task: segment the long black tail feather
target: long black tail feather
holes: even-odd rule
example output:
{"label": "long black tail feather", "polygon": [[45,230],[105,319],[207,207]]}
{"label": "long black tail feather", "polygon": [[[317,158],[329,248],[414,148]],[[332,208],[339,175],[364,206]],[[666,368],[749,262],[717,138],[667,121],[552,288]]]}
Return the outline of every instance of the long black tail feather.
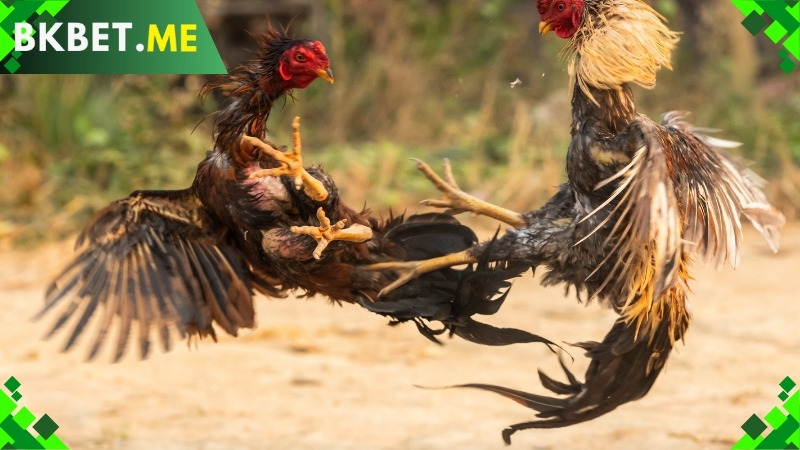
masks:
{"label": "long black tail feather", "polygon": [[661,321],[654,336],[650,340],[647,336],[637,335],[635,324],[626,324],[621,318],[614,325],[602,342],[583,342],[575,345],[586,350],[586,354],[592,360],[585,376],[585,381],[581,383],[561,359],[561,366],[567,378],[567,383],[558,381],[539,371],[539,376],[542,386],[556,394],[566,397],[550,397],[488,384],[467,384],[456,386],[483,389],[502,395],[536,411],[536,416],[541,419],[512,425],[503,430],[502,436],[507,445],[511,443],[511,436],[517,431],[528,429],[560,428],[591,420],[612,411],[621,405],[641,398],[647,394],[665,365],[676,339],[681,338],[689,324],[687,320],[675,327],[677,336],[670,336],[670,320]]}

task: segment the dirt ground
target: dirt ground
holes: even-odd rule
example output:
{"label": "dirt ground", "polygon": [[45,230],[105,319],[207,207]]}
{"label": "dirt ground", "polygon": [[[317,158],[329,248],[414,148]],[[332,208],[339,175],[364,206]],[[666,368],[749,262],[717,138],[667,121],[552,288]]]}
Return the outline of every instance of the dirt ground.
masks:
{"label": "dirt ground", "polygon": [[[541,392],[536,375],[537,367],[559,375],[555,356],[539,344],[490,349],[454,339],[439,347],[425,340],[411,325],[389,328],[386,320],[353,306],[333,307],[322,299],[257,299],[258,327],[235,338],[223,336],[217,344],[206,340],[191,349],[179,344],[169,353],[158,352],[142,363],[132,351],[120,364],[82,362],[85,346],[70,354],[58,353],[64,334],[49,342],[40,340],[53,317],[34,324],[28,319],[39,309],[47,281],[72,254],[70,242],[31,252],[0,250],[0,379],[13,375],[21,382],[22,403],[38,416],[47,413],[61,426],[57,433],[72,448],[198,448],[376,449],[503,448],[500,432],[507,425],[532,419],[532,412],[500,396],[469,389],[427,390],[416,388],[479,381]],[[794,224],[785,228],[782,251],[773,256],[755,232],[748,228],[740,268],[718,272],[705,268],[696,269],[692,295],[693,325],[649,395],[594,421],[565,429],[519,432],[513,437],[514,448],[729,448],[743,434],[739,426],[754,413],[762,416],[777,404],[778,384],[787,374],[800,381],[800,304],[798,300],[800,257],[800,228]],[[543,289],[531,275],[517,281],[503,310],[491,323],[521,327],[561,342],[601,339],[615,317],[595,304],[585,308],[556,288]],[[587,362],[575,351],[577,372],[582,374]]]}

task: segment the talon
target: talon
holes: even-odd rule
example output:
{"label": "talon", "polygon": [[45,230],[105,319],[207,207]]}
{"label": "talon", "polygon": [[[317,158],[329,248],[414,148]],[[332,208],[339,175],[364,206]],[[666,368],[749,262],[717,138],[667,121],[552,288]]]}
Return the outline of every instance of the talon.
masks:
{"label": "talon", "polygon": [[281,167],[269,169],[264,169],[253,172],[249,177],[256,178],[283,176],[292,177],[296,189],[301,189],[315,201],[321,202],[327,199],[329,194],[323,183],[312,176],[303,168],[302,149],[300,131],[300,117],[295,117],[293,121],[293,149],[289,152],[282,152],[259,139],[246,135],[242,139],[242,145],[248,144],[257,148],[280,163]]}
{"label": "talon", "polygon": [[426,273],[441,269],[459,265],[477,263],[477,259],[468,249],[463,251],[425,260],[417,261],[402,261],[378,263],[364,266],[365,269],[376,271],[393,271],[398,275],[398,279],[394,281],[385,287],[379,292],[378,297],[384,296],[417,277]]}
{"label": "talon", "polygon": [[341,220],[332,225],[324,210],[320,207],[317,211],[317,217],[320,223],[319,227],[309,226],[294,226],[290,228],[290,231],[297,234],[305,234],[310,236],[316,240],[318,244],[312,255],[315,259],[319,260],[323,251],[326,249],[330,242],[337,240],[358,243],[364,242],[372,238],[372,229],[360,224],[355,224],[345,229],[346,219]]}
{"label": "talon", "polygon": [[442,194],[443,199],[439,200],[429,199],[421,201],[423,205],[442,208],[448,208],[448,212],[457,213],[468,211],[494,218],[517,228],[527,226],[527,222],[522,214],[483,201],[460,190],[453,175],[449,160],[445,159],[445,173],[446,181],[437,174],[423,161],[416,159],[412,159],[417,163],[417,167]]}
{"label": "talon", "polygon": [[443,163],[444,163],[445,177],[449,185],[456,190],[460,190],[460,189],[455,179],[450,162],[449,158],[444,158]]}

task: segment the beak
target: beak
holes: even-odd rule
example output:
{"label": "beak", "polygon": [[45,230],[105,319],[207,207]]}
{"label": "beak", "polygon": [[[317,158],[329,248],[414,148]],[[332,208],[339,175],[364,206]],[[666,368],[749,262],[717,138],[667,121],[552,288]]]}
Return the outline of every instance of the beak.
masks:
{"label": "beak", "polygon": [[321,68],[316,70],[316,74],[322,79],[328,82],[328,83],[333,84],[334,80],[333,73],[330,67],[326,69]]}
{"label": "beak", "polygon": [[542,21],[541,21],[539,25],[539,31],[540,35],[544,36],[545,35],[553,29],[553,28],[552,24]]}

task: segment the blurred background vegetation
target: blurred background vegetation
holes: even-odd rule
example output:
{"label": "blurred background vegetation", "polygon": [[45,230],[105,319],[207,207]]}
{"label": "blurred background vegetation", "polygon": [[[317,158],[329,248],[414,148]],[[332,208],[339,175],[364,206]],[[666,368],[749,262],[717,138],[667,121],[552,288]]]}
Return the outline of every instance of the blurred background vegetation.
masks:
{"label": "blurred background vegetation", "polygon": [[[365,203],[378,212],[407,209],[436,192],[415,170],[409,158],[418,157],[439,168],[442,157],[451,159],[461,187],[476,195],[518,210],[536,208],[564,179],[564,157],[569,140],[570,107],[565,62],[557,55],[565,42],[552,35],[537,36],[538,15],[533,0],[408,0],[403,2],[366,0],[199,0],[199,5],[228,68],[252,57],[251,33],[263,31],[268,25],[289,24],[292,35],[323,40],[330,56],[337,84],[315,83],[272,113],[269,125],[274,141],[288,143],[291,116],[303,116],[306,161],[322,164],[336,179],[347,202],[356,207]],[[202,121],[216,107],[211,99],[203,106],[196,95],[206,78],[202,76],[2,76],[0,84],[0,240],[25,245],[74,234],[96,209],[137,189],[176,189],[188,186],[211,141],[210,120]],[[800,205],[800,69],[788,75],[779,70],[777,49],[765,36],[752,37],[740,24],[742,17],[728,0],[654,0],[650,2],[670,20],[671,28],[685,32],[671,72],[663,69],[655,91],[636,90],[638,109],[654,118],[674,109],[694,111],[691,120],[699,126],[723,129],[719,136],[745,143],[738,151],[768,180],[770,197],[791,217],[798,217]],[[522,83],[513,88],[509,84],[519,77]]]}

